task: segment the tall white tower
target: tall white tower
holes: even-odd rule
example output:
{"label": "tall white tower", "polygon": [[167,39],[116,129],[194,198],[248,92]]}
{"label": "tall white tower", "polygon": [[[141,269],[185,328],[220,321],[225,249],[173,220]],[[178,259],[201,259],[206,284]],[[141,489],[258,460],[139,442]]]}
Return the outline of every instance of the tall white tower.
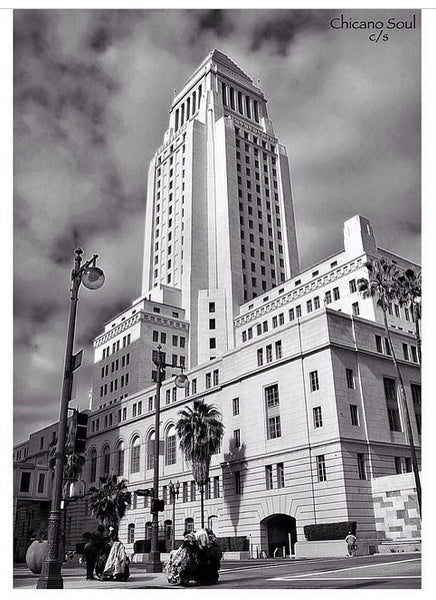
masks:
{"label": "tall white tower", "polygon": [[265,96],[247,75],[223,53],[215,49],[202,63],[175,98],[170,111],[169,127],[165,134],[163,143],[150,163],[148,179],[142,295],[150,299],[178,305],[186,311],[186,317],[190,322],[189,363],[191,367],[215,357],[234,346],[233,320],[241,304],[263,293],[300,272],[299,265],[289,167],[286,149],[279,143],[268,115]]}

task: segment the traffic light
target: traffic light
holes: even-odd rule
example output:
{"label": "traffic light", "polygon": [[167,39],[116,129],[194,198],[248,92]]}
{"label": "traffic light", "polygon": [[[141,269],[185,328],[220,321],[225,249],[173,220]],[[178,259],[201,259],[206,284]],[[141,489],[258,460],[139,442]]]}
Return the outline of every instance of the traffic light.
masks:
{"label": "traffic light", "polygon": [[156,512],[163,512],[164,510],[164,500],[158,499],[152,499],[151,506],[151,512],[152,514]]}
{"label": "traffic light", "polygon": [[74,440],[74,453],[84,453],[86,448],[87,429],[88,421],[88,414],[81,412],[76,412],[75,415],[76,420],[76,424]]}

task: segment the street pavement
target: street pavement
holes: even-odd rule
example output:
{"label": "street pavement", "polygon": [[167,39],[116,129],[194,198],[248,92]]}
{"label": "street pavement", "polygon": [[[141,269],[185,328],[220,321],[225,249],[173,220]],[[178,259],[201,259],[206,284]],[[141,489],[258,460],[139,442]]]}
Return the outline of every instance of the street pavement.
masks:
{"label": "street pavement", "polygon": [[[245,561],[222,561],[219,583],[213,589],[364,589],[421,589],[421,555],[417,553],[405,554],[376,555],[352,558],[308,559],[299,560],[289,559],[256,559]],[[64,589],[86,589],[90,590],[113,589],[170,589],[179,590],[184,588],[169,584],[164,573],[147,573],[144,565],[132,563],[130,576],[127,582],[98,581],[100,580],[87,581],[84,565],[65,565],[62,571]],[[25,565],[14,567],[13,584],[14,589],[35,589],[39,576],[30,572]]]}

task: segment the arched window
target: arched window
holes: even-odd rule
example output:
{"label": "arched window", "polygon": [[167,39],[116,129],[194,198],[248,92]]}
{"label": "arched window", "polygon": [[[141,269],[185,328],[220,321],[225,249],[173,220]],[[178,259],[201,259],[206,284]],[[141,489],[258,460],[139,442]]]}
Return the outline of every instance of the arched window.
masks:
{"label": "arched window", "polygon": [[149,436],[148,438],[147,449],[147,469],[153,469],[154,467],[154,442],[155,436],[153,431]]}
{"label": "arched window", "polygon": [[165,465],[172,465],[176,463],[176,431],[174,425],[173,425],[168,428],[166,435],[165,442]]}
{"label": "arched window", "polygon": [[208,528],[212,530],[216,535],[216,531],[218,520],[218,519],[217,515],[212,515],[208,517]]}
{"label": "arched window", "polygon": [[164,531],[165,539],[167,540],[171,540],[172,536],[172,521],[170,520],[165,520],[164,525]]}
{"label": "arched window", "polygon": [[185,519],[185,532],[189,532],[194,531],[194,519],[190,517]]}
{"label": "arched window", "polygon": [[103,449],[103,456],[102,473],[103,475],[107,475],[109,474],[110,464],[110,449],[109,445],[105,445]]}
{"label": "arched window", "polygon": [[90,482],[94,482],[96,481],[97,461],[97,453],[95,448],[94,447],[91,451],[90,456]]}
{"label": "arched window", "polygon": [[152,535],[152,522],[148,521],[150,522],[146,522],[145,527],[145,539],[151,539]]}
{"label": "arched window", "polygon": [[131,451],[131,473],[138,473],[140,470],[140,440],[139,436],[135,436],[132,442]]}
{"label": "arched window", "polygon": [[117,473],[120,477],[124,475],[124,457],[125,453],[124,442],[120,441],[117,447]]}
{"label": "arched window", "polygon": [[134,523],[130,523],[128,526],[127,539],[127,543],[130,544],[134,542],[135,540],[135,525]]}

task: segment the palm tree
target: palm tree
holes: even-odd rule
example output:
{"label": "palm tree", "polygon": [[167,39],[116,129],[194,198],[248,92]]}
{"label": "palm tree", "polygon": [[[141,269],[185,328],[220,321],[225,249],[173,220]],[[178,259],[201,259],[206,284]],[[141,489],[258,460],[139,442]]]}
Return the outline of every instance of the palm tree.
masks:
{"label": "palm tree", "polygon": [[357,285],[364,298],[374,298],[377,304],[382,310],[384,326],[393,361],[398,377],[400,393],[400,398],[406,422],[407,434],[411,451],[413,468],[415,479],[419,509],[421,514],[421,487],[418,467],[412,432],[409,412],[407,404],[404,382],[399,364],[397,360],[388,324],[387,315],[388,310],[392,302],[400,299],[399,290],[400,273],[394,264],[382,258],[370,260],[364,264],[368,271],[369,279],[362,278],[358,280]]}
{"label": "palm tree", "polygon": [[415,335],[417,343],[418,355],[420,364],[422,359],[421,354],[421,340],[419,322],[421,319],[421,308],[422,284],[421,271],[417,274],[411,267],[398,277],[398,297],[400,304],[405,306],[410,309],[415,326]]}
{"label": "palm tree", "polygon": [[117,529],[120,521],[126,513],[127,509],[131,504],[131,493],[127,489],[127,481],[123,479],[119,481],[116,475],[106,475],[99,478],[103,486],[98,489],[94,487],[89,489],[90,498],[89,498],[92,514],[99,522],[107,527],[111,526]]}
{"label": "palm tree", "polygon": [[222,422],[222,416],[219,410],[207,404],[202,400],[194,400],[193,407],[187,407],[179,413],[180,417],[175,427],[179,438],[180,447],[186,459],[191,463],[194,480],[200,489],[201,501],[201,525],[204,529],[204,487],[208,480],[211,456],[219,450],[224,431],[224,426]]}

